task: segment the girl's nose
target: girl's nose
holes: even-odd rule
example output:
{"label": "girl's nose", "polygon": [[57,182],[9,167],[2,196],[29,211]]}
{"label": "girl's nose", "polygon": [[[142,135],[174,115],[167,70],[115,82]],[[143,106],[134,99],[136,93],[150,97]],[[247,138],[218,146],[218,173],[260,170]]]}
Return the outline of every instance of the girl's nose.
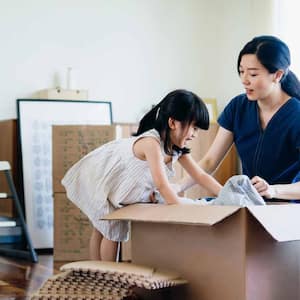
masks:
{"label": "girl's nose", "polygon": [[195,138],[197,135],[197,130],[193,130],[192,133],[192,138]]}

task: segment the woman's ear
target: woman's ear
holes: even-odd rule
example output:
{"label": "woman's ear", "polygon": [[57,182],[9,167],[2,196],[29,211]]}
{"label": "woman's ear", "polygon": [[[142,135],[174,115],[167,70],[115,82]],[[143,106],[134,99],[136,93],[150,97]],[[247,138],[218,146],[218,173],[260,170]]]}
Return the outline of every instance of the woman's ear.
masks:
{"label": "woman's ear", "polygon": [[176,125],[176,123],[174,119],[170,117],[169,116],[168,123],[170,129],[175,129]]}
{"label": "woman's ear", "polygon": [[279,83],[282,78],[284,74],[284,71],[280,69],[278,70],[274,73],[275,77],[274,75],[274,81],[275,83]]}

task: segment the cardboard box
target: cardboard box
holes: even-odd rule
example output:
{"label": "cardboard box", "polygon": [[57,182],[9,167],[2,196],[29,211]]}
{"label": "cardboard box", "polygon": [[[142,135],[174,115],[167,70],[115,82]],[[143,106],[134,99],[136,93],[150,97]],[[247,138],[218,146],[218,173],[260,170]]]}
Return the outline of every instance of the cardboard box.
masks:
{"label": "cardboard box", "polygon": [[88,153],[103,144],[115,139],[117,135],[117,126],[95,125],[88,125],[84,126],[80,125],[56,125],[52,127],[53,149],[52,147],[53,157],[53,180],[54,202],[54,261],[72,261],[89,259],[89,240],[91,235],[92,227],[88,219],[71,201],[67,199],[64,188],[61,184],[61,180],[68,169],[81,158]]}
{"label": "cardboard box", "polygon": [[54,193],[54,261],[72,261],[89,259],[89,242],[92,230],[92,227],[87,217],[67,198],[65,193]]}
{"label": "cardboard box", "polygon": [[33,98],[40,99],[44,99],[63,100],[87,100],[88,98],[88,91],[86,90],[81,90],[63,89],[58,88],[54,89],[44,89],[36,92],[33,96]]}
{"label": "cardboard box", "polygon": [[[15,119],[6,120],[0,121],[0,134],[1,138],[0,149],[0,161],[8,161],[10,164],[14,182],[19,197],[20,199],[22,195],[21,182],[21,174],[19,166],[20,162],[18,159],[19,155],[18,154],[17,131],[17,123]],[[0,215],[4,215],[10,217],[15,216],[14,205],[12,199],[0,199]],[[0,172],[0,192],[3,193],[10,193],[10,192],[4,172]]]}
{"label": "cardboard box", "polygon": [[56,125],[52,127],[53,151],[53,189],[54,193],[65,192],[64,188],[61,184],[61,180],[68,169],[85,155],[101,145],[102,145],[116,138],[116,127],[107,125],[88,125],[84,126],[76,125]]}
{"label": "cardboard box", "polygon": [[244,208],[233,206],[162,205],[146,204],[135,204],[118,210],[109,215],[104,219],[131,220],[132,256],[133,263],[154,267],[165,268],[179,273],[181,277],[189,281],[185,296],[179,299],[198,300],[267,300],[300,299],[299,277],[300,271],[300,205],[279,205],[255,206]]}

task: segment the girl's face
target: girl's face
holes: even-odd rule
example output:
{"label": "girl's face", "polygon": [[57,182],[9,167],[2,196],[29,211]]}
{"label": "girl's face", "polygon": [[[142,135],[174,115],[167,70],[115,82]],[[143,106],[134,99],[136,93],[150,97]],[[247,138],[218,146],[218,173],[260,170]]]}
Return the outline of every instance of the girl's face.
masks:
{"label": "girl's face", "polygon": [[240,77],[246,91],[247,96],[249,100],[263,100],[269,97],[272,97],[272,94],[275,90],[275,86],[277,88],[282,75],[282,71],[280,70],[275,73],[271,74],[257,59],[256,55],[252,54],[247,54],[242,56],[239,68],[240,73]]}
{"label": "girl's face", "polygon": [[188,141],[189,141],[196,137],[198,129],[193,123],[189,125],[185,126],[183,126],[181,122],[171,118],[169,119],[170,135],[171,143],[181,148],[186,147]]}

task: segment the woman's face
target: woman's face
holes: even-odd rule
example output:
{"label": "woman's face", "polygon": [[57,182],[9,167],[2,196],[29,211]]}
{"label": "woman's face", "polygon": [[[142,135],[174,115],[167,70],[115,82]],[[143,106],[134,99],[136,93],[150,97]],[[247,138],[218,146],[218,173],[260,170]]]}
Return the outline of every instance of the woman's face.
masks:
{"label": "woman's face", "polygon": [[176,120],[170,118],[169,120],[170,134],[171,143],[181,148],[186,147],[188,142],[190,141],[197,136],[197,133],[198,129],[193,123],[189,125],[185,126],[182,125],[182,123]]}
{"label": "woman's face", "polygon": [[277,80],[277,73],[271,74],[257,59],[256,55],[252,54],[247,54],[242,56],[239,68],[240,76],[241,80],[246,92],[247,96],[249,100],[263,100],[271,96],[276,84],[278,84],[279,80]]}

